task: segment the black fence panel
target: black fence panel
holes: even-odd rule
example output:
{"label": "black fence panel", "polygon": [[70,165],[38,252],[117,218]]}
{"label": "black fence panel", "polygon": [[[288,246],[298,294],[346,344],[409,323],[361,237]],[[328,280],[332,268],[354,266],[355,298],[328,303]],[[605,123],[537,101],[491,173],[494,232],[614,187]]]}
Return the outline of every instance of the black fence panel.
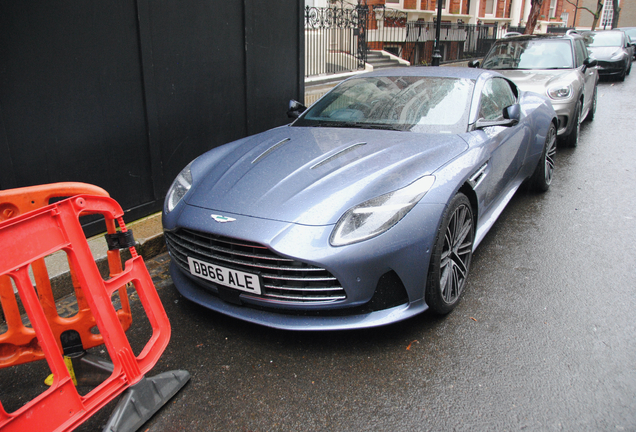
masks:
{"label": "black fence panel", "polygon": [[294,0],[287,0],[273,8],[257,0],[222,2],[203,1],[127,0],[119,2],[89,2],[77,0],[0,0],[0,189],[63,181],[80,181],[104,187],[126,210],[126,220],[132,220],[160,210],[165,193],[178,172],[191,160],[205,151],[229,141],[287,123],[286,111],[288,99],[301,99],[304,91],[303,4]]}
{"label": "black fence panel", "polygon": [[[430,64],[431,60],[433,44],[436,36],[436,22],[409,21],[407,12],[392,9],[375,7],[374,14],[376,25],[370,26],[367,35],[367,44],[372,49],[380,49],[391,52],[414,64]],[[482,56],[487,52],[499,35],[501,29],[497,23],[491,24],[482,24],[446,23],[442,22],[440,28],[440,47],[442,52],[443,60],[453,61]]]}
{"label": "black fence panel", "polygon": [[549,26],[547,27],[547,31],[548,33],[559,34],[564,34],[568,32],[566,31],[573,30],[575,29],[573,28],[565,27],[561,26]]}

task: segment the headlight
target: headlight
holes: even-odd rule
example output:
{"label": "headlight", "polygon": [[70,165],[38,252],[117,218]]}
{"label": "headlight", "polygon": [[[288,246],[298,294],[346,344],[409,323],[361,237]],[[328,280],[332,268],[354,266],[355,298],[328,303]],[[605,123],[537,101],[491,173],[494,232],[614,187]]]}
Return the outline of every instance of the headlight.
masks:
{"label": "headlight", "polygon": [[619,60],[623,58],[624,54],[622,51],[616,51],[611,57],[612,60]]}
{"label": "headlight", "polygon": [[547,94],[552,99],[565,99],[569,98],[572,94],[573,90],[571,85],[557,85],[559,86],[554,86],[548,89]]}
{"label": "headlight", "polygon": [[191,167],[192,163],[191,161],[178,175],[172,184],[166,196],[164,207],[166,213],[171,212],[186,194],[192,185]]}
{"label": "headlight", "polygon": [[435,176],[425,176],[403,188],[369,200],[350,209],[339,219],[330,238],[330,245],[335,246],[342,246],[362,241],[376,236],[386,231],[402,219],[419,201],[431,188],[435,180]]}

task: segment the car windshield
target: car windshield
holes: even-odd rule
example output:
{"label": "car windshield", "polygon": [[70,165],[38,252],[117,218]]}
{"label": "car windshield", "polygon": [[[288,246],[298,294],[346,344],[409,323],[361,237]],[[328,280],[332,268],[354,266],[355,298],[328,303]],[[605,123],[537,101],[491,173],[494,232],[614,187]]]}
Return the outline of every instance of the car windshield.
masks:
{"label": "car windshield", "polygon": [[589,33],[585,35],[585,42],[588,47],[613,47],[622,46],[622,38],[620,32],[600,32],[598,33]]}
{"label": "car windshield", "polygon": [[483,62],[482,67],[486,69],[502,70],[515,69],[568,69],[573,68],[573,55],[570,42],[566,40],[542,40],[532,39],[534,40],[504,41],[495,45]]}
{"label": "car windshield", "polygon": [[462,133],[467,131],[468,116],[474,82],[469,79],[437,77],[405,76],[388,76],[384,77],[374,77],[356,78],[345,81],[322,98],[312,106],[295,122],[293,126],[338,127],[397,130],[424,133]]}

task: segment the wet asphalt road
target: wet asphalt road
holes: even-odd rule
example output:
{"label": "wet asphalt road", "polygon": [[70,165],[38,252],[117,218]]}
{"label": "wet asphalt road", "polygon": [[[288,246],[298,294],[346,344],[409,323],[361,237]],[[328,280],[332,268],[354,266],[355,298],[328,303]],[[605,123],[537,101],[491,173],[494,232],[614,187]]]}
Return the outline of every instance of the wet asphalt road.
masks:
{"label": "wet asphalt road", "polygon": [[[582,126],[581,140],[577,149],[559,149],[554,183],[548,193],[540,195],[519,191],[474,255],[468,288],[458,308],[444,319],[427,314],[376,330],[322,333],[294,333],[263,328],[218,315],[185,300],[177,293],[168,276],[166,254],[147,262],[172,324],[172,340],[151,375],[171,369],[187,369],[193,378],[141,431],[210,430],[224,431],[375,430],[427,430],[636,431],[636,154],[635,121],[636,76],[628,76],[625,82],[600,82],[596,120]],[[101,430],[113,403],[85,423],[79,431]],[[138,318],[128,336],[138,346],[149,331]]]}

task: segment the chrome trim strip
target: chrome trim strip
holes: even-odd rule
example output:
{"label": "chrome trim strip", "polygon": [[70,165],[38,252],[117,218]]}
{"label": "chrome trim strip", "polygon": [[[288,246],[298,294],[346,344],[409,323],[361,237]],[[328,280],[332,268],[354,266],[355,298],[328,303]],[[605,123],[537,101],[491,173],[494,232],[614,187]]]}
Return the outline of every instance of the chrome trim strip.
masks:
{"label": "chrome trim strip", "polygon": [[174,261],[184,272],[189,273],[188,255],[220,265],[229,264],[242,271],[258,273],[263,281],[263,291],[261,296],[251,297],[262,301],[276,301],[282,304],[315,305],[344,300],[348,297],[337,279],[325,269],[288,258],[280,257],[265,246],[255,243],[223,237],[219,237],[184,229],[179,232],[166,232],[165,238]]}
{"label": "chrome trim strip", "polygon": [[290,141],[290,138],[286,138],[275,144],[265,151],[260,155],[254,159],[251,163],[254,164],[265,158],[268,155],[287,142]]}
{"label": "chrome trim strip", "polygon": [[312,169],[318,168],[352,151],[358,147],[368,144],[365,142],[361,142],[352,145],[341,150],[329,157],[317,163],[309,168]]}

